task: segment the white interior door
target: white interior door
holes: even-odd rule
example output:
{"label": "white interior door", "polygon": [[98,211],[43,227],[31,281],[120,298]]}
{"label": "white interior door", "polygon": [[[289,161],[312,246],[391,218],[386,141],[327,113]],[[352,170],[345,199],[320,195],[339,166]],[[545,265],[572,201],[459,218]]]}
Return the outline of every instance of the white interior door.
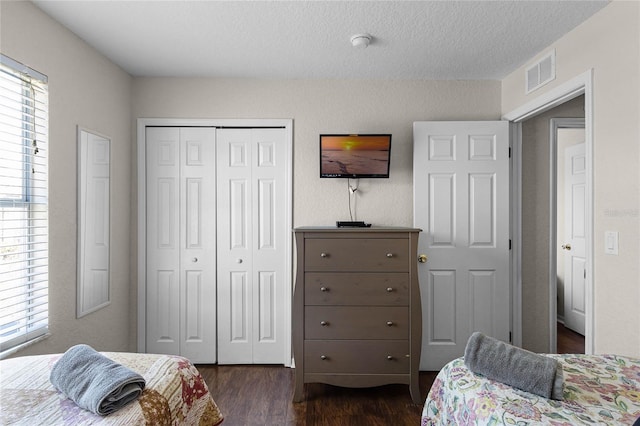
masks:
{"label": "white interior door", "polygon": [[508,122],[503,121],[483,122],[414,122],[414,226],[425,231],[419,242],[419,252],[428,255],[428,262],[419,265],[419,276],[423,313],[421,370],[437,371],[451,360],[463,355],[467,340],[473,331],[479,331],[504,341],[509,341],[510,335],[509,226],[509,143]]}
{"label": "white interior door", "polygon": [[565,228],[564,243],[561,248],[564,254],[564,316],[565,326],[583,335],[585,334],[585,320],[586,298],[585,290],[586,278],[586,218],[585,214],[586,198],[585,174],[586,170],[585,143],[567,147],[565,151]]}
{"label": "white interior door", "polygon": [[146,196],[147,200],[146,241],[146,352],[182,355],[197,363],[216,363],[216,262],[215,195],[215,128],[148,127],[146,131]]}
{"label": "white interior door", "polygon": [[219,331],[218,362],[222,364],[285,363],[285,319],[288,283],[286,263],[287,255],[287,239],[292,238],[286,220],[286,160],[285,129],[273,129],[219,129],[217,133],[218,165],[218,294],[219,306],[218,317]]}

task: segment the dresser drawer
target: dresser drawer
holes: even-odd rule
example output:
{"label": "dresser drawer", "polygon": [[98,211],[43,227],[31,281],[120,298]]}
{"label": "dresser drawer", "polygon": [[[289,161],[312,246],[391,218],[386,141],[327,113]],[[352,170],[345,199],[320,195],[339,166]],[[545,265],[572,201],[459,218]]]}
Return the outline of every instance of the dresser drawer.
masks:
{"label": "dresser drawer", "polygon": [[405,306],[409,305],[409,273],[345,273],[315,272],[305,274],[305,305],[332,305]]}
{"label": "dresser drawer", "polygon": [[408,339],[409,333],[409,314],[408,307],[362,307],[328,306],[307,306],[305,310],[305,339]]}
{"label": "dresser drawer", "polygon": [[371,239],[365,238],[343,239],[319,239],[306,239],[305,244],[305,253],[304,257],[305,271],[371,271],[406,272],[409,267],[409,247],[406,239]]}
{"label": "dresser drawer", "polygon": [[304,341],[304,351],[305,373],[338,373],[361,374],[404,374],[409,373],[410,364],[408,340],[386,340],[380,341],[372,340],[338,341],[327,340],[329,341]]}

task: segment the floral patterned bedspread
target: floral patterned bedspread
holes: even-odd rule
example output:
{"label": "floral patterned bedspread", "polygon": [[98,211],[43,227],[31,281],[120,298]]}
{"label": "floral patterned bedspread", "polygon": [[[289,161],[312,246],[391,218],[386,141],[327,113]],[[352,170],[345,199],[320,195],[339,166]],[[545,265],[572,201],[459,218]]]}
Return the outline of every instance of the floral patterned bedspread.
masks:
{"label": "floral patterned bedspread", "polygon": [[142,375],[146,381],[146,386],[140,398],[108,416],[102,417],[82,409],[55,389],[49,380],[51,367],[63,354],[31,356],[8,359],[0,362],[0,425],[7,425],[169,425],[216,425],[222,422],[223,418],[217,406],[210,395],[206,384],[199,371],[185,358],[166,355],[102,352],[102,354]]}
{"label": "floral patterned bedspread", "polygon": [[564,426],[587,425],[632,425],[640,415],[640,360],[626,357],[607,355],[549,355],[559,360],[564,370],[564,401],[550,400],[474,374],[467,369],[462,358],[456,359],[445,366],[436,377],[425,403],[422,414],[422,425],[519,425],[547,425]]}

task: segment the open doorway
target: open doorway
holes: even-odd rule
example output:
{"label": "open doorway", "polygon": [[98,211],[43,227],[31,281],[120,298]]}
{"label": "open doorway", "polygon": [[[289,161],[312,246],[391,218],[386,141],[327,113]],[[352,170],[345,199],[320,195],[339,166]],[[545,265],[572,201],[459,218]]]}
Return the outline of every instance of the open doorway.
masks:
{"label": "open doorway", "polygon": [[[513,193],[511,215],[513,246],[512,261],[512,303],[513,344],[537,352],[557,352],[557,310],[555,239],[551,234],[556,222],[555,208],[551,216],[551,203],[556,201],[550,189],[550,167],[549,122],[552,117],[572,117],[564,113],[548,115],[549,111],[572,102],[579,102],[581,113],[585,120],[585,227],[586,231],[585,296],[585,353],[592,353],[594,336],[593,311],[594,300],[593,287],[593,129],[593,71],[589,70],[581,74],[504,115],[503,119],[512,122],[512,144],[513,156],[511,181]],[[526,126],[530,120],[543,117],[546,127],[533,142],[526,134]],[[535,150],[544,161],[532,160],[526,150]],[[535,196],[526,193],[526,185],[535,190]]]}
{"label": "open doorway", "polygon": [[558,209],[557,194],[557,130],[553,126],[562,123],[563,128],[572,125],[571,120],[581,120],[584,124],[584,96],[580,95],[539,114],[522,121],[521,126],[522,186],[521,184],[522,204],[521,226],[522,230],[522,347],[537,353],[557,352],[557,312],[565,297],[559,299],[557,290],[558,272],[557,255],[562,251],[557,244],[558,227],[557,216]]}

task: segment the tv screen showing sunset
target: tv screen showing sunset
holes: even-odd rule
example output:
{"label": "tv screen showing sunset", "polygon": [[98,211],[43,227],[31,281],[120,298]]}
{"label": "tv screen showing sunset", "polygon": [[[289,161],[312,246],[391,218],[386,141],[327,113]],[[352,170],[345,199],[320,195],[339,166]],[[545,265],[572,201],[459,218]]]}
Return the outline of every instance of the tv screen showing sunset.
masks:
{"label": "tv screen showing sunset", "polygon": [[391,135],[321,135],[320,140],[321,162],[321,177],[388,177]]}

